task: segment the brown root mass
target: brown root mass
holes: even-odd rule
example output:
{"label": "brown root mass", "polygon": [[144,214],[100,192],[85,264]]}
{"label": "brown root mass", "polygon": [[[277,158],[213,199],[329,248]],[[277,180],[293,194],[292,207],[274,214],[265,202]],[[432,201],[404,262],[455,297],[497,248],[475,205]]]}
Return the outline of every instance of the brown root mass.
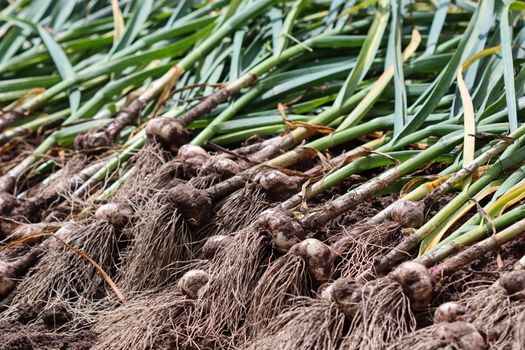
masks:
{"label": "brown root mass", "polygon": [[269,323],[267,327],[261,330],[259,337],[248,344],[246,348],[250,350],[271,350],[275,349],[286,350],[307,350],[338,349],[342,338],[344,334],[345,316],[335,304],[325,300],[309,299],[302,299],[294,303],[294,307],[276,317]]}
{"label": "brown root mass", "polygon": [[257,219],[260,213],[267,209],[271,206],[271,201],[263,190],[257,186],[249,184],[238,190],[215,205],[212,219],[205,225],[199,229],[199,236],[228,235],[236,232],[246,227]]}
{"label": "brown root mass", "polygon": [[177,263],[188,261],[192,257],[191,248],[193,241],[188,227],[180,212],[167,198],[166,191],[160,191],[152,197],[150,201],[136,212],[141,219],[132,229],[132,239],[130,251],[125,253],[124,264],[120,272],[119,285],[126,291],[143,291],[160,287],[174,280],[174,272]]}
{"label": "brown root mass", "polygon": [[227,249],[219,252],[210,264],[210,282],[204,294],[198,301],[195,314],[192,318],[191,328],[194,330],[191,339],[207,339],[214,342],[218,348],[232,345],[246,317],[246,312],[253,298],[253,291],[264,272],[272,255],[272,249],[267,235],[249,227],[238,232]]}
{"label": "brown root mass", "polygon": [[253,338],[257,336],[258,332],[272,322],[274,317],[280,314],[290,306],[293,297],[303,296],[307,296],[311,287],[307,272],[305,260],[301,257],[292,253],[288,253],[272,262],[259,281],[253,292],[253,297],[248,309],[245,324],[247,338]]}
{"label": "brown root mass", "polygon": [[355,316],[351,322],[350,329],[342,344],[342,348],[359,349],[363,348],[378,349],[384,349],[397,340],[416,329],[416,321],[411,306],[410,300],[405,294],[401,285],[389,277],[385,277],[370,282],[364,285],[361,304]]}
{"label": "brown root mass", "polygon": [[[11,311],[27,305],[36,305],[45,300],[45,304],[40,311],[39,319],[47,310],[59,307],[64,307],[68,313],[74,314],[76,320],[80,322],[90,318],[91,308],[94,302],[109,293],[113,293],[100,273],[88,260],[58,241],[54,238],[49,238],[49,243],[39,261],[17,287],[11,305]],[[121,232],[109,223],[94,219],[89,219],[84,222],[78,223],[68,230],[68,236],[64,238],[65,242],[95,261],[109,276],[114,275],[118,264],[118,252],[121,241]]]}
{"label": "brown root mass", "polygon": [[332,245],[332,249],[337,257],[337,262],[336,271],[338,275],[345,277],[356,277],[363,272],[369,270],[373,265],[374,259],[382,255],[394,247],[403,237],[400,231],[400,225],[392,221],[388,221],[375,225],[367,225],[365,220],[365,224],[358,224],[348,229],[343,229],[342,233],[333,238],[338,240]]}
{"label": "brown root mass", "polygon": [[100,317],[93,328],[98,334],[98,340],[93,349],[98,350],[108,349],[123,350],[182,348],[181,344],[186,343],[185,328],[188,317],[193,306],[194,302],[181,293],[177,287],[167,289],[155,295],[144,295],[112,311],[107,312]]}

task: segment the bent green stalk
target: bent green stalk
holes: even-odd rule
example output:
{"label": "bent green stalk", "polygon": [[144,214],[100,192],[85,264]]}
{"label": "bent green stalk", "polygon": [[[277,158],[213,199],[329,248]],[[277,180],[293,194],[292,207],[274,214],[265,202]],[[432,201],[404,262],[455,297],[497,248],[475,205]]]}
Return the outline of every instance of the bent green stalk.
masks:
{"label": "bent green stalk", "polygon": [[[419,243],[429,235],[445,220],[456,210],[473,196],[484,188],[504,171],[522,162],[525,156],[525,148],[521,148],[508,157],[500,159],[480,178],[459,194],[426,223],[413,234],[407,237],[391,251],[380,259],[374,267],[375,273],[381,274],[402,260],[411,250],[416,248]],[[516,141],[522,144],[525,142],[525,136]]]}

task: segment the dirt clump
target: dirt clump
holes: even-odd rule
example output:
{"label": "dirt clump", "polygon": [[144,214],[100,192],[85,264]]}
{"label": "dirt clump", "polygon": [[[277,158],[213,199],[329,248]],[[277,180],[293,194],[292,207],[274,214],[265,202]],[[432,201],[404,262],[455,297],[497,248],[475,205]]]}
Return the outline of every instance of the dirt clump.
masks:
{"label": "dirt clump", "polygon": [[0,321],[0,333],[2,341],[0,344],[0,350],[38,350],[42,349],[79,350],[85,350],[90,349],[95,342],[96,336],[94,333],[88,330],[74,331],[70,331],[66,329],[50,330],[43,324],[26,325],[16,322]]}

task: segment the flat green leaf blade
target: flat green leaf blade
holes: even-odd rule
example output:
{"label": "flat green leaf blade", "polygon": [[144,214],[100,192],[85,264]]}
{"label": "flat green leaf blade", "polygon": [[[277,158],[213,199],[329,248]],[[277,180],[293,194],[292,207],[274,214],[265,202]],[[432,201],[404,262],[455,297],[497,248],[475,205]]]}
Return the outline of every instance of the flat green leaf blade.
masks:
{"label": "flat green leaf blade", "polygon": [[132,12],[131,18],[126,24],[124,32],[119,39],[116,45],[111,49],[110,56],[114,53],[130,45],[135,39],[143,27],[147,20],[152,10],[153,6],[153,0],[140,0]]}
{"label": "flat green leaf blade", "polygon": [[434,53],[444,24],[450,4],[450,0],[440,0],[433,19],[429,32],[428,36],[426,49],[423,55],[430,55]]}
{"label": "flat green leaf blade", "polygon": [[396,143],[400,139],[417,130],[423,123],[428,116],[437,106],[442,97],[446,94],[456,76],[459,66],[465,55],[465,52],[469,52],[474,45],[479,31],[482,25],[479,20],[484,15],[487,10],[487,1],[481,1],[480,5],[473,14],[470,21],[454,54],[445,68],[440,73],[429,89],[424,101],[420,107],[415,105],[410,108],[410,111],[417,110],[413,116],[404,127],[403,130],[392,139],[392,143]]}
{"label": "flat green leaf blade", "polygon": [[368,71],[379,48],[385,30],[388,23],[389,12],[388,9],[388,2],[383,0],[384,1],[379,2],[376,14],[374,20],[365,40],[358,56],[357,64],[356,65],[346,80],[335,101],[334,107],[340,107],[354,92],[356,88]]}
{"label": "flat green leaf blade", "polygon": [[[76,74],[67,56],[60,45],[56,42],[54,38],[42,27],[38,26],[38,32],[52,59],[56,67],[59,74],[63,80],[69,79],[75,77]],[[81,98],[79,89],[73,89],[69,94],[69,98],[70,106],[72,114],[76,113],[79,107]]]}
{"label": "flat green leaf blade", "polygon": [[500,22],[500,29],[502,52],[502,56],[504,71],[505,92],[507,107],[510,132],[514,132],[518,127],[515,89],[514,80],[514,71],[511,42],[512,44],[512,35],[509,20],[509,9],[512,3],[513,2],[509,2],[503,7]]}
{"label": "flat green leaf blade", "polygon": [[391,31],[389,37],[387,56],[393,57],[394,69],[395,106],[394,121],[394,135],[398,134],[406,122],[407,116],[407,99],[403,68],[403,61],[401,47],[401,34],[402,26],[400,9],[397,1],[392,1],[392,14]]}

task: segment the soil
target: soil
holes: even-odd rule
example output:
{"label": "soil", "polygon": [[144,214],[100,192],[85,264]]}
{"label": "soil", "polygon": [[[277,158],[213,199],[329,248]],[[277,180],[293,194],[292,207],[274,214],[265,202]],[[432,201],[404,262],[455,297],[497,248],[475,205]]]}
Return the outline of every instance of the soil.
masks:
{"label": "soil", "polygon": [[[52,310],[47,310],[42,313],[42,305],[26,305],[19,308],[17,314],[18,318],[14,321],[0,320],[0,350],[31,350],[44,349],[77,350],[90,349],[96,340],[96,335],[92,332],[86,329],[78,330],[82,328],[77,324],[75,329],[68,323],[72,317],[63,307],[58,306]],[[34,321],[41,315],[39,322]]]}
{"label": "soil", "polygon": [[71,332],[66,329],[55,330],[47,328],[46,324],[25,325],[21,323],[17,322],[0,321],[0,350],[59,350],[81,350],[90,349],[96,340],[96,336],[93,332],[86,330],[75,332]]}

